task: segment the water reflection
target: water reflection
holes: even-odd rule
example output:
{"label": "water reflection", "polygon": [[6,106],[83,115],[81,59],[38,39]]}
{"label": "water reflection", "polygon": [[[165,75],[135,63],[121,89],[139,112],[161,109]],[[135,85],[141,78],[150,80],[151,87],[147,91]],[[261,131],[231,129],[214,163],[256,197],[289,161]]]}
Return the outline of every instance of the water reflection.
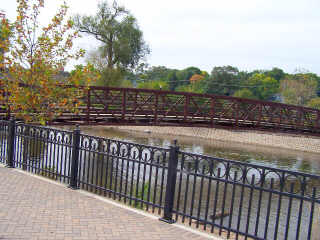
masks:
{"label": "water reflection", "polygon": [[114,128],[98,127],[85,127],[81,130],[88,134],[132,142],[154,146],[165,147],[169,147],[171,143],[176,138],[182,151],[212,156],[244,162],[283,169],[287,169],[320,175],[320,159],[318,154],[306,152],[261,146],[227,142],[188,137],[176,136],[171,136],[167,135],[128,131],[121,131]]}

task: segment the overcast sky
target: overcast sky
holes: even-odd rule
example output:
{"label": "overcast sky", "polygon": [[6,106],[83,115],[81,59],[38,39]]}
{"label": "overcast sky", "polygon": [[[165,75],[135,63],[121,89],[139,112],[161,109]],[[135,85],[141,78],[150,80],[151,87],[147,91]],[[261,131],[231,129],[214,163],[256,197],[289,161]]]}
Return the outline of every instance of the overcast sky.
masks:
{"label": "overcast sky", "polygon": [[[145,41],[150,45],[151,53],[147,60],[150,65],[161,65],[173,68],[181,69],[191,66],[195,66],[210,72],[214,66],[233,65],[241,70],[268,69],[279,67],[292,74],[296,68],[302,68],[320,74],[319,58],[320,54],[319,40],[320,34],[320,0],[197,0],[163,0],[159,1],[151,0],[119,0],[137,19],[140,27],[144,34]],[[98,0],[67,0],[71,14],[77,13],[91,15],[96,13]],[[15,17],[16,0],[1,0],[1,7],[6,13],[12,21]],[[46,8],[43,13],[41,22],[45,22],[48,16],[52,16],[60,0],[46,0]],[[88,50],[96,48],[99,43],[85,36],[76,44]]]}

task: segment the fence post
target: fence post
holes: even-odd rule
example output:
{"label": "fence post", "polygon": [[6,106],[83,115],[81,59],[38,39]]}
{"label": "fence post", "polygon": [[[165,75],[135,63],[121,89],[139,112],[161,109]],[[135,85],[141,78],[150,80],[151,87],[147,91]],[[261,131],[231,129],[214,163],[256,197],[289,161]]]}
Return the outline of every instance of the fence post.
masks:
{"label": "fence post", "polygon": [[9,123],[8,130],[7,150],[7,163],[6,167],[10,168],[14,168],[14,161],[15,139],[15,125],[16,127],[15,120],[13,119],[11,119]]}
{"label": "fence post", "polygon": [[79,189],[78,184],[77,178],[78,178],[79,159],[80,143],[80,129],[78,124],[76,128],[73,132],[73,136],[72,137],[73,141],[72,150],[71,169],[71,172],[69,188],[74,189]]}
{"label": "fence post", "polygon": [[170,154],[168,166],[168,171],[166,189],[165,200],[164,213],[163,218],[158,219],[165,222],[166,222],[170,224],[175,223],[175,219],[172,219],[172,214],[174,202],[175,186],[176,186],[177,170],[178,158],[179,148],[177,145],[177,140],[174,140],[174,145],[170,147]]}

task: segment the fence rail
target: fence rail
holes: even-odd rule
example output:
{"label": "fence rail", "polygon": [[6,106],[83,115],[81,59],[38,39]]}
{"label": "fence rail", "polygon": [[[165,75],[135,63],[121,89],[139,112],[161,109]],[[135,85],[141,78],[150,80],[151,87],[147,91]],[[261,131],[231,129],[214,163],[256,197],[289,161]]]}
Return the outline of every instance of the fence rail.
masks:
{"label": "fence rail", "polygon": [[177,221],[186,223],[213,233],[223,234],[226,238],[247,239],[317,239],[319,233],[320,185],[320,176],[245,163],[185,152],[180,150],[176,143],[169,148],[163,148],[132,143],[82,134],[79,129],[72,131],[65,131],[53,128],[29,125],[13,121],[0,121],[0,162],[10,167],[15,167],[65,183],[75,189],[80,188],[121,201],[134,207],[156,212],[162,216],[161,220],[170,223]]}

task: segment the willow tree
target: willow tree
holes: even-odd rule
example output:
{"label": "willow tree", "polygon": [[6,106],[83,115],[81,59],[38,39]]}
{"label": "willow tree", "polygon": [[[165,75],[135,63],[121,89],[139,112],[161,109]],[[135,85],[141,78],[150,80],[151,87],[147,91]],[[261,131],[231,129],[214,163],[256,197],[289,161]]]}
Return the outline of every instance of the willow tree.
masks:
{"label": "willow tree", "polygon": [[[74,39],[79,37],[78,32],[73,29],[73,21],[66,17],[68,7],[65,2],[60,6],[48,25],[42,27],[39,20],[40,13],[44,6],[45,0],[17,0],[17,17],[15,21],[12,25],[12,32],[9,42],[5,37],[1,41],[0,46],[5,49],[7,53],[2,56],[2,64],[6,71],[7,75],[3,77],[2,86],[5,86],[10,95],[9,95],[7,108],[12,112],[15,112],[16,116],[30,122],[35,122],[43,124],[65,112],[76,112],[80,103],[80,97],[82,93],[78,87],[80,79],[87,85],[92,75],[88,66],[80,70],[69,77],[61,78],[59,74],[70,60],[76,60],[80,58],[84,55],[84,50],[80,49],[74,49],[73,44]],[[3,32],[9,33],[9,24],[3,20]],[[76,87],[66,87],[66,85],[71,85]]]}
{"label": "willow tree", "polygon": [[148,46],[143,39],[143,34],[138,25],[135,17],[124,7],[118,5],[115,0],[111,6],[107,1],[98,4],[98,12],[93,16],[84,16],[76,15],[74,18],[75,25],[79,32],[91,35],[101,42],[101,45],[99,49],[100,56],[105,59],[106,66],[105,67],[105,71],[107,76],[112,72],[119,70],[130,70],[135,68],[139,63],[150,51]]}

